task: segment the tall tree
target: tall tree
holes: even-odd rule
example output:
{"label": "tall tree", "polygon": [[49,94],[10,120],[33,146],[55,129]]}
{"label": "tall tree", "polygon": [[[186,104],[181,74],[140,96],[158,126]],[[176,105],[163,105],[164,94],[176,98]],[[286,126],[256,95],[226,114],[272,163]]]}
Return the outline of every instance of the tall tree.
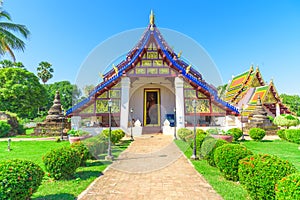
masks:
{"label": "tall tree", "polygon": [[16,60],[13,50],[19,50],[24,51],[25,47],[25,42],[18,37],[14,34],[15,32],[26,39],[29,37],[30,33],[26,26],[24,25],[12,23],[12,21],[11,17],[8,12],[4,11],[0,5],[0,55],[5,55],[3,54],[9,53],[14,61]]}
{"label": "tall tree", "polygon": [[299,95],[295,95],[281,94],[280,97],[282,100],[282,101],[295,115],[300,116],[300,97]]}
{"label": "tall tree", "polygon": [[64,110],[66,110],[72,107],[73,102],[77,102],[77,100],[81,94],[81,93],[77,86],[76,85],[72,85],[69,81],[59,81],[61,82],[57,82],[50,84],[46,84],[45,87],[47,91],[48,96],[47,101],[47,106],[44,110],[48,111],[48,110],[53,104],[53,102],[56,91],[59,91],[60,93],[60,97],[62,106]]}
{"label": "tall tree", "polygon": [[95,87],[92,83],[91,85],[88,85],[84,86],[84,94],[87,98],[88,97],[90,93]]}
{"label": "tall tree", "polygon": [[51,67],[52,65],[50,63],[46,62],[42,61],[44,62],[40,62],[38,67],[37,68],[37,76],[41,79],[44,84],[50,79],[53,77],[53,73],[54,71],[52,67]]}
{"label": "tall tree", "polygon": [[47,94],[45,89],[41,83],[40,85],[39,79],[33,73],[23,69],[17,68],[5,68],[0,70],[0,110],[5,111],[9,111],[18,114],[19,117],[26,118],[33,118],[37,116],[38,108],[42,106],[46,103]]}
{"label": "tall tree", "polygon": [[22,62],[13,62],[9,60],[5,60],[7,59],[0,61],[0,69],[3,68],[21,68],[25,69],[25,67]]}

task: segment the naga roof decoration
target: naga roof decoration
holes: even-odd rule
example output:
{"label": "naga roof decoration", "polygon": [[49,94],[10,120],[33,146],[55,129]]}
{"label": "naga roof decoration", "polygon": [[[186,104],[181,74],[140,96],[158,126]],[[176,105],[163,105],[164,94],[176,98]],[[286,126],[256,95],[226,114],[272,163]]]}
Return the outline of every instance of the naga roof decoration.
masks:
{"label": "naga roof decoration", "polygon": [[238,116],[239,112],[237,108],[224,101],[218,97],[216,88],[206,83],[203,79],[201,74],[190,65],[180,59],[180,55],[176,54],[170,47],[164,39],[154,23],[154,15],[152,11],[149,18],[151,22],[143,34],[142,37],[135,47],[127,54],[126,59],[122,61],[117,65],[113,67],[110,71],[103,75],[103,81],[94,88],[90,93],[88,97],[71,108],[65,113],[69,116],[73,115],[75,112],[79,112],[90,105],[97,97],[107,91],[115,85],[120,82],[122,76],[126,76],[131,69],[135,68],[138,63],[143,57],[146,52],[149,45],[154,42],[154,43],[158,49],[159,54],[167,65],[176,72],[192,86],[197,90],[201,92],[207,96],[210,96],[213,103],[218,106],[223,108],[229,114],[234,114]]}

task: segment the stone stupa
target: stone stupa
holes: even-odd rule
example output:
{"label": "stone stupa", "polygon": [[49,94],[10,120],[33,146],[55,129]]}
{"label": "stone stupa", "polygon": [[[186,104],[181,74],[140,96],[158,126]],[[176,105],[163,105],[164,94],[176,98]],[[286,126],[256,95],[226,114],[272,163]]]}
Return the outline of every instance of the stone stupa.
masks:
{"label": "stone stupa", "polygon": [[250,119],[250,124],[248,124],[252,127],[256,127],[263,128],[267,126],[272,126],[272,124],[269,119],[267,115],[268,114],[264,108],[261,102],[260,96],[258,96],[257,103],[255,108],[253,112],[249,115]]}
{"label": "stone stupa", "polygon": [[62,109],[60,99],[60,95],[58,91],[56,91],[56,92],[52,107],[49,109],[48,114],[45,121],[41,123],[37,123],[36,127],[34,131],[34,135],[51,136],[61,136],[62,132],[65,136],[67,134],[63,131],[70,128],[70,124],[67,119],[62,112]]}
{"label": "stone stupa", "polygon": [[46,121],[50,122],[54,122],[61,121],[62,117],[64,117],[64,115],[62,113],[60,98],[60,96],[59,91],[56,91],[55,98],[53,102],[53,104],[51,108],[49,109],[48,114],[46,117]]}

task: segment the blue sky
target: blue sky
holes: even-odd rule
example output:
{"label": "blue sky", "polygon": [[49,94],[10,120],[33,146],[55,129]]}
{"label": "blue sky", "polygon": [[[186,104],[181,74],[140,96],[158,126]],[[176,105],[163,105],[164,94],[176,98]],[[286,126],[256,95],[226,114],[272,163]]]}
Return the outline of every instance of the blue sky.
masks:
{"label": "blue sky", "polygon": [[156,25],[160,28],[166,28],[178,31],[192,38],[200,44],[211,57],[218,68],[225,84],[231,77],[249,69],[251,64],[258,65],[264,78],[268,82],[272,77],[279,93],[300,94],[300,6],[300,1],[259,0],[205,1],[160,1],[156,0],[146,1],[105,1],[91,0],[87,1],[69,0],[28,0],[24,1],[16,0],[4,0],[4,7],[12,16],[14,22],[26,25],[31,32],[31,36],[24,53],[16,53],[17,60],[23,62],[29,70],[35,72],[39,62],[44,61],[50,62],[55,70],[54,77],[50,82],[68,80],[74,83],[79,69],[86,58],[95,47],[110,37],[121,32],[137,28],[146,28],[149,21],[149,12],[153,8],[156,18]]}

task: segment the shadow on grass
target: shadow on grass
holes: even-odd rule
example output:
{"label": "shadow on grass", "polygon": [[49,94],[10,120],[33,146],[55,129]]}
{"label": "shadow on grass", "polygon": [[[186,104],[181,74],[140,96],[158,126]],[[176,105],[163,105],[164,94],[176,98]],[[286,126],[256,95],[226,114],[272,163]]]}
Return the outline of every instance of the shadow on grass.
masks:
{"label": "shadow on grass", "polygon": [[92,177],[98,177],[103,175],[104,174],[100,171],[78,171],[80,172],[76,172],[74,176],[77,178],[80,178],[82,180],[86,180]]}
{"label": "shadow on grass", "polygon": [[[107,165],[111,164],[111,161],[99,160],[94,160],[89,162],[88,163],[87,161],[86,166],[82,166],[85,167],[91,167],[98,166]],[[105,157],[105,155],[102,156]]]}
{"label": "shadow on grass", "polygon": [[265,143],[270,143],[275,141],[273,140],[263,140],[259,141],[249,140],[241,140],[236,143],[242,143],[253,142],[257,142],[260,143],[258,142]]}
{"label": "shadow on grass", "polygon": [[60,193],[62,194],[54,194],[42,196],[36,198],[32,198],[32,199],[37,200],[54,200],[58,199],[69,200],[73,200],[77,198],[74,195],[65,193]]}

